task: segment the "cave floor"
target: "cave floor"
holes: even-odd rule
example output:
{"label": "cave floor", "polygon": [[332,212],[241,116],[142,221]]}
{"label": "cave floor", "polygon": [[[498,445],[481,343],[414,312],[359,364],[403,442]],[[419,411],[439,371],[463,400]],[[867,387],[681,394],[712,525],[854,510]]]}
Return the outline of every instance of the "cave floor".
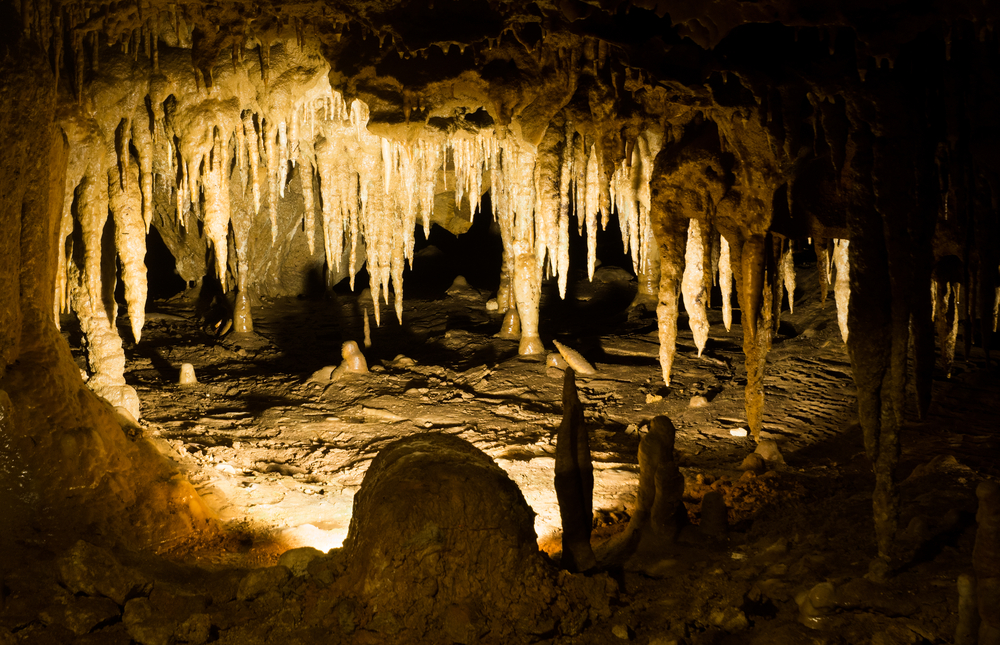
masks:
{"label": "cave floor", "polygon": [[[580,351],[598,370],[594,377],[577,376],[595,464],[595,544],[625,527],[638,482],[637,447],[648,419],[665,413],[674,423],[689,515],[698,524],[700,499],[709,489],[721,490],[729,506],[730,531],[723,539],[685,539],[659,561],[637,563],[618,574],[621,594],[612,619],[559,642],[612,642],[624,636],[642,643],[913,643],[950,641],[955,632],[956,576],[970,569],[975,527],[975,486],[983,477],[996,477],[998,447],[990,404],[1000,393],[1000,381],[977,348],[955,365],[951,380],[935,379],[935,401],[929,419],[904,426],[901,465],[901,569],[884,587],[863,580],[875,550],[870,506],[873,483],[856,420],[854,387],[832,296],[821,304],[812,267],[801,267],[795,314],[785,308],[766,370],[766,411],[762,438],[776,441],[786,463],[769,463],[766,472],[745,472],[739,467],[756,444],[732,433],[744,428],[742,334],[738,321],[726,333],[716,298],[709,343],[699,359],[682,314],[671,387],[662,386],[654,314],[629,305],[636,287],[612,273],[606,282],[579,283],[562,302],[549,284],[543,298],[542,336],[550,347],[552,337]],[[255,332],[215,336],[196,300],[183,297],[151,303],[141,344],[126,344],[128,379],[142,398],[143,429],[182,469],[217,512],[244,539],[222,546],[162,545],[175,558],[215,569],[273,564],[284,549],[306,545],[325,550],[338,546],[347,533],[354,495],[373,456],[389,442],[412,433],[443,432],[461,436],[494,458],[519,486],[535,513],[540,546],[552,555],[559,550],[559,515],[553,486],[555,433],[561,419],[562,372],[535,358],[518,357],[516,341],[494,338],[503,316],[486,311],[487,292],[466,288],[405,299],[402,326],[384,305],[380,327],[371,319],[372,345],[365,352],[371,372],[334,381],[309,377],[325,366],[339,364],[342,341],[363,339],[364,307],[371,308],[370,298],[339,290],[324,299],[269,299],[253,309]],[[842,592],[834,610],[811,630],[800,623],[796,598],[825,580]],[[180,364],[192,363],[200,382],[192,387],[176,385]]]}

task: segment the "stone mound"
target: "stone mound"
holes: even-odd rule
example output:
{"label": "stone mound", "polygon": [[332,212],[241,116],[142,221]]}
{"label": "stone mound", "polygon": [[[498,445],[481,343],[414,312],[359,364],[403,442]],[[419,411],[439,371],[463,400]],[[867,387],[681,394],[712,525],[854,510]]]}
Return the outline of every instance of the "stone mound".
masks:
{"label": "stone mound", "polygon": [[373,460],[355,500],[353,516],[343,553],[347,568],[347,592],[366,605],[359,619],[361,628],[395,638],[446,637],[451,642],[516,642],[558,632],[574,633],[583,627],[591,614],[604,615],[614,583],[605,576],[575,576],[556,570],[538,550],[532,512],[515,483],[484,453],[457,437],[441,434],[415,435],[390,444]]}

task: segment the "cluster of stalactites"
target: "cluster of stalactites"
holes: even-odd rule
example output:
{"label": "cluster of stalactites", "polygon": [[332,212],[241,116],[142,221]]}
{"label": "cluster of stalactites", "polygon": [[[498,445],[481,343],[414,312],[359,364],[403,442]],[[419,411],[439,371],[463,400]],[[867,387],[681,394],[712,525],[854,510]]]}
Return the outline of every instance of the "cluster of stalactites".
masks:
{"label": "cluster of stalactites", "polygon": [[653,246],[649,244],[652,233],[649,214],[650,208],[650,181],[652,177],[654,160],[663,145],[663,137],[660,131],[648,130],[639,136],[631,147],[631,154],[627,154],[615,171],[610,181],[610,198],[618,214],[618,221],[622,236],[624,252],[630,254],[636,275],[645,270],[650,260],[646,255],[647,250]]}

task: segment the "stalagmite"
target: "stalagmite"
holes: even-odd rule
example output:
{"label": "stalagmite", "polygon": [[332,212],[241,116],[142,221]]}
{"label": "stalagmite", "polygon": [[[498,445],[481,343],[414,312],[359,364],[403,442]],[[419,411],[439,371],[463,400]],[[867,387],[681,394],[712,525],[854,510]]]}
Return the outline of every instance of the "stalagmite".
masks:
{"label": "stalagmite", "polygon": [[599,547],[599,554],[602,564],[617,564],[634,557],[656,561],[662,559],[664,550],[674,542],[682,528],[688,524],[687,512],[683,503],[685,482],[679,469],[675,454],[676,429],[668,417],[660,415],[653,418],[639,444],[638,457],[640,472],[635,506],[630,509],[631,516],[624,532],[609,540]]}
{"label": "stalagmite", "polygon": [[363,309],[363,344],[366,349],[370,348],[372,345],[370,321],[367,307]]}
{"label": "stalagmite", "polygon": [[181,366],[178,384],[184,386],[197,385],[198,381],[196,375],[193,365],[189,363],[183,363]]}
{"label": "stalagmite", "polygon": [[572,572],[588,571],[598,564],[590,543],[593,517],[593,494],[594,478],[589,443],[588,431],[584,422],[583,408],[577,394],[574,371],[571,367],[565,370],[563,396],[564,413],[562,422],[557,432],[556,445],[555,486],[563,528],[562,545],[562,566]]}
{"label": "stalagmite", "polygon": [[733,275],[730,256],[730,248],[725,236],[720,236],[720,251],[718,268],[719,274],[719,284],[722,295],[723,319],[727,333],[731,330],[732,318],[732,293]]}
{"label": "stalagmite", "polygon": [[833,261],[836,271],[836,276],[834,286],[834,292],[838,315],[838,322],[843,340],[846,344],[848,337],[848,315],[850,296],[849,267],[848,252],[849,240],[837,239],[834,243]]}
{"label": "stalagmite", "polygon": [[681,286],[685,309],[688,314],[689,325],[700,357],[707,341],[709,328],[706,304],[708,293],[705,287],[704,261],[707,249],[703,246],[702,222],[692,217],[689,221],[685,259],[685,266]]}

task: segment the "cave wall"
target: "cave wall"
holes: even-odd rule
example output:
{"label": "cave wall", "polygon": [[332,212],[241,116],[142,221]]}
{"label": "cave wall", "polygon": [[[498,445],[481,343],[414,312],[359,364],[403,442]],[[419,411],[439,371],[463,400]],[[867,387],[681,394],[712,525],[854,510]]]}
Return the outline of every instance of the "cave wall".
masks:
{"label": "cave wall", "polygon": [[[146,444],[128,441],[103,400],[138,418],[138,397],[123,379],[124,361],[114,293],[116,264],[120,264],[132,336],[140,343],[145,299],[145,233],[156,226],[188,283],[214,278],[231,293],[243,331],[250,328],[248,304],[256,296],[296,293],[307,275],[322,273],[328,286],[367,267],[374,301],[402,310],[402,271],[413,255],[414,227],[437,223],[460,232],[488,189],[505,248],[500,304],[521,314],[521,353],[544,351],[537,318],[542,279],[551,274],[565,293],[571,234],[587,237],[589,274],[596,264],[596,230],[615,216],[637,275],[659,263],[660,360],[668,386],[682,304],[701,352],[708,334],[705,307],[715,274],[737,294],[744,336],[747,420],[756,439],[762,427],[766,358],[780,319],[784,291],[795,293],[792,251],[815,244],[823,291],[833,288],[859,391],[859,417],[879,484],[875,501],[881,555],[888,557],[895,529],[898,428],[907,414],[906,373],[913,360],[917,415],[928,410],[936,333],[946,365],[954,358],[956,318],[966,320],[965,350],[975,337],[987,347],[996,324],[997,265],[997,38],[992,29],[995,10],[975,4],[935,2],[918,11],[888,3],[810,5],[788,2],[694,4],[682,2],[409,2],[373,1],[347,4],[142,3],[125,7],[93,3],[5,2],[0,227],[0,304],[0,380],[5,463],[34,463],[27,479],[9,464],[0,475],[22,507],[73,508],[74,522],[108,532],[119,509],[154,509],[143,497],[191,501],[176,531],[204,523],[204,512]],[[55,327],[60,310],[75,312],[88,339],[87,388]],[[93,458],[60,483],[48,472],[76,452]],[[122,483],[140,470],[146,473],[133,488]],[[102,512],[91,500],[115,500]]]}

